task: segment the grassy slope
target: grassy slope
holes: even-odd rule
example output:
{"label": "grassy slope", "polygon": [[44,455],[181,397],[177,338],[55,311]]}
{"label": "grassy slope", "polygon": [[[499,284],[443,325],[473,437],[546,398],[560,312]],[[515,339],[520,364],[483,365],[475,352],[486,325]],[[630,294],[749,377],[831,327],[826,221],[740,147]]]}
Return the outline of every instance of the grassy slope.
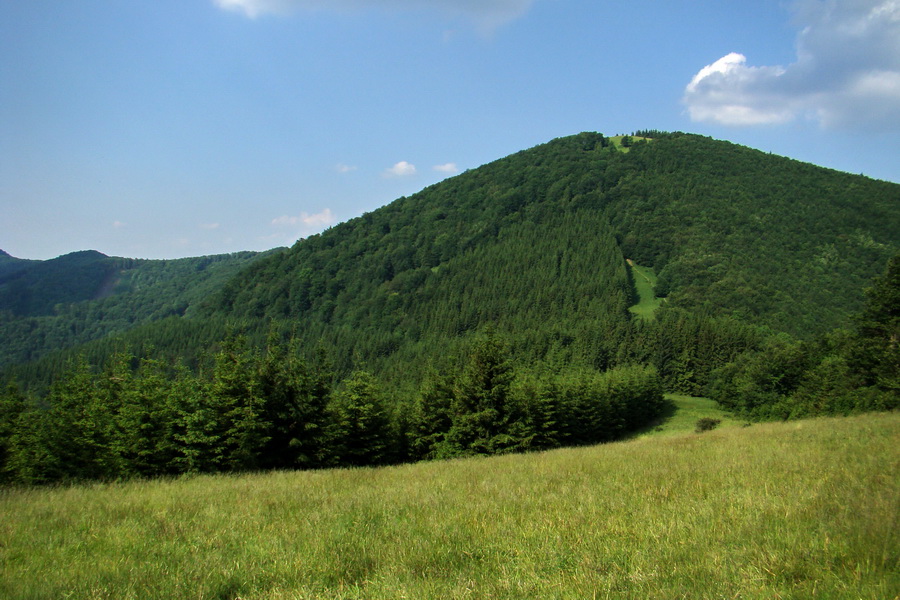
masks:
{"label": "grassy slope", "polygon": [[695,431],[697,421],[702,418],[709,418],[721,420],[718,429],[742,426],[746,421],[737,419],[725,411],[714,401],[709,399],[677,394],[666,394],[668,405],[661,419],[647,427],[632,434],[628,439],[639,439],[653,437],[688,434]]}
{"label": "grassy slope", "polygon": [[0,492],[0,597],[7,598],[505,598],[893,598],[900,589],[900,543],[896,531],[900,478],[900,414],[877,415],[757,425],[528,455],[429,463],[374,470],[351,470],[206,477],[170,481]]}
{"label": "grassy slope", "polygon": [[629,307],[629,311],[645,320],[650,320],[654,318],[654,312],[662,304],[662,299],[655,296],[655,287],[657,280],[657,276],[652,268],[639,266],[629,259],[628,263],[630,267],[635,287],[639,297],[638,304]]}

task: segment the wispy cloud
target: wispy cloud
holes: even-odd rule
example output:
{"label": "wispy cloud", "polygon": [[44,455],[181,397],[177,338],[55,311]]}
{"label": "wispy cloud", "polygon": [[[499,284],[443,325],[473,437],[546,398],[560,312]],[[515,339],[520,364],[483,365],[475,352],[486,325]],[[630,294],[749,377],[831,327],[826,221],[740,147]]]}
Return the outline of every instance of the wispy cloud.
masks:
{"label": "wispy cloud", "polygon": [[200,229],[209,230],[215,230],[219,228],[220,227],[220,223],[202,223],[198,225]]}
{"label": "wispy cloud", "polygon": [[327,208],[320,212],[311,214],[306,212],[302,212],[296,216],[284,215],[276,218],[271,221],[271,225],[275,227],[299,227],[305,230],[312,230],[325,228],[335,223],[336,219],[331,209]]}
{"label": "wispy cloud", "polygon": [[356,171],[359,167],[344,164],[340,162],[334,169],[339,173],[344,174]]}
{"label": "wispy cloud", "polygon": [[449,174],[453,174],[459,172],[459,170],[456,164],[457,163],[449,162],[447,163],[433,166],[432,170],[443,173]]}
{"label": "wispy cloud", "polygon": [[402,177],[414,175],[417,171],[416,167],[412,164],[406,161],[400,161],[383,172],[384,177]]}
{"label": "wispy cloud", "polygon": [[122,228],[127,226],[127,224],[121,221],[117,220],[113,221],[112,226],[117,229]]}
{"label": "wispy cloud", "polygon": [[700,70],[686,87],[683,99],[692,120],[740,126],[784,123],[802,117],[810,118],[829,128],[847,128],[900,129],[900,0],[858,0],[838,2],[815,0],[801,0],[793,4],[797,21],[803,28],[798,35],[796,61],[786,66],[749,66],[744,55],[732,52]]}
{"label": "wispy cloud", "polygon": [[259,238],[262,242],[280,244],[291,243],[303,237],[317,233],[336,223],[336,218],[331,209],[327,208],[317,213],[302,212],[298,215],[283,215],[273,219],[270,224],[276,231]]}
{"label": "wispy cloud", "polygon": [[298,10],[357,10],[361,9],[416,10],[428,9],[438,11],[452,17],[460,16],[472,20],[477,26],[488,30],[521,16],[528,10],[534,0],[212,0],[216,5],[224,9],[241,12],[252,19],[265,14],[285,15]]}

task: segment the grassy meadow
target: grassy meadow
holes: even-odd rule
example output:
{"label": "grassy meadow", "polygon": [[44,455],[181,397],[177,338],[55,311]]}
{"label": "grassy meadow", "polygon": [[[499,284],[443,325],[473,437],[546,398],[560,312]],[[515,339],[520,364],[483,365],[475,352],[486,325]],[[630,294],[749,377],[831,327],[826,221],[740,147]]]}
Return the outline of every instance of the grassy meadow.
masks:
{"label": "grassy meadow", "polygon": [[670,422],[627,442],[525,455],[424,463],[389,468],[215,476],[44,489],[0,490],[0,598],[193,598],[197,599],[416,598],[742,598],[896,598],[900,592],[900,514],[900,414],[885,414],[729,427],[729,422],[702,434],[693,433],[694,414],[709,415],[709,407],[697,399],[674,397]]}
{"label": "grassy meadow", "polygon": [[628,259],[628,263],[631,269],[633,281],[639,298],[639,302],[628,308],[630,312],[645,320],[649,320],[654,318],[654,313],[661,304],[663,299],[655,297],[655,288],[657,281],[657,276],[652,268],[640,266],[636,264],[632,261]]}

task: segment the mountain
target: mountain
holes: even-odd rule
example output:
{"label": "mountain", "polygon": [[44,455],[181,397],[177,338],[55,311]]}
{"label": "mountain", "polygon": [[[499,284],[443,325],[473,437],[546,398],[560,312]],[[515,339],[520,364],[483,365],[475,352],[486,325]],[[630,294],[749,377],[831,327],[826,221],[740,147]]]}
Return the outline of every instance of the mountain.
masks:
{"label": "mountain", "polygon": [[111,257],[96,251],[79,251],[44,261],[15,259],[4,253],[0,258],[0,338],[4,342],[0,351],[0,366],[32,360],[47,353],[95,340],[173,315],[183,315],[229,278],[262,255],[251,252],[173,260],[145,260]]}
{"label": "mountain", "polygon": [[132,266],[136,261],[125,259],[113,259],[97,251],[81,251],[68,254],[47,261],[15,261],[16,268],[0,277],[0,310],[10,311],[17,316],[35,316],[53,314],[55,305],[96,299],[111,293],[117,273]]}
{"label": "mountain", "polygon": [[[224,335],[226,323],[238,324],[260,343],[272,324],[292,334],[304,351],[322,348],[340,374],[363,365],[400,387],[418,382],[431,365],[457,355],[469,335],[489,327],[505,338],[517,360],[579,363],[601,368],[638,362],[656,364],[671,385],[698,390],[708,371],[775,332],[807,340],[842,325],[863,307],[863,290],[900,248],[900,185],[834,171],[696,135],[646,132],[620,139],[589,132],[557,139],[461,174],[247,264],[233,276],[204,283],[210,301],[201,303],[196,272],[180,280],[179,293],[192,294],[190,302],[171,300],[178,294],[158,293],[134,310],[170,317],[134,330],[115,343],[188,353],[192,358]],[[639,320],[627,310],[639,300],[634,277],[655,278],[656,320]],[[111,350],[95,341],[91,357]]]}
{"label": "mountain", "polygon": [[14,257],[2,250],[0,250],[0,278],[16,273],[26,268],[31,261]]}
{"label": "mountain", "polygon": [[544,355],[555,345],[579,345],[581,353],[616,352],[617,337],[630,319],[626,308],[636,300],[627,259],[658,272],[657,295],[666,296],[666,310],[679,309],[716,317],[734,317],[745,323],[808,338],[837,327],[862,306],[863,290],[897,250],[900,237],[900,185],[837,172],[694,135],[668,134],[623,149],[601,134],[585,133],[549,142],[460,175],[294,245],[291,251],[260,261],[227,283],[215,302],[218,313],[245,319],[290,319],[298,334],[373,360],[401,350],[409,360],[444,340],[493,324],[535,355]]}

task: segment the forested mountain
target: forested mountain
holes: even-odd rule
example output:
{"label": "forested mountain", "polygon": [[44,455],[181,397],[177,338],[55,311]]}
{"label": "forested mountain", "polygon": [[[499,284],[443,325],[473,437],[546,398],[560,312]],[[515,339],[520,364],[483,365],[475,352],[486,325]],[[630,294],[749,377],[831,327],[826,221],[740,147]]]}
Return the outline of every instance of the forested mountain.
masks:
{"label": "forested mountain", "polygon": [[[150,317],[171,316],[157,326],[143,327],[122,342],[135,347],[176,348],[192,360],[224,333],[225,323],[239,324],[260,344],[272,321],[292,333],[306,351],[322,347],[341,373],[361,364],[400,380],[419,380],[429,364],[454,353],[468,334],[491,324],[510,344],[515,357],[582,363],[597,367],[654,359],[665,372],[666,355],[684,350],[659,343],[659,329],[683,331],[681,347],[706,327],[705,337],[736,339],[733,330],[742,324],[809,339],[842,325],[863,306],[863,290],[900,248],[900,185],[846,174],[695,135],[647,132],[642,136],[611,138],[592,132],[558,139],[466,172],[297,243],[292,249],[259,259],[222,285],[235,263],[212,258],[142,263],[140,270],[88,252],[59,258],[103,265],[69,292],[80,298],[123,288],[131,292],[102,300],[59,307],[57,291],[28,284],[27,273],[53,269],[53,260],[35,264],[0,288],[5,314],[3,339],[25,341],[24,347],[6,352],[7,363],[39,355],[28,346],[46,348],[94,339]],[[25,313],[53,308],[97,328],[88,336],[66,335],[64,344],[16,316],[16,302],[29,293],[34,297]],[[626,258],[659,274],[655,294],[666,297],[656,322],[635,324],[626,308],[638,300]],[[95,342],[88,355],[101,356],[115,349]],[[201,310],[187,309],[209,292],[213,297]],[[737,347],[754,337],[744,328]]]}
{"label": "forested mountain", "polygon": [[465,173],[299,243],[289,252],[258,262],[227,284],[216,302],[217,311],[240,319],[289,319],[299,336],[372,360],[400,351],[406,364],[437,343],[492,323],[529,355],[544,356],[561,347],[575,347],[563,355],[602,365],[620,350],[634,294],[626,259],[654,268],[659,275],[657,295],[667,296],[666,309],[684,308],[694,314],[729,318],[806,338],[833,329],[862,307],[863,289],[897,251],[900,238],[900,186],[833,171],[694,135],[667,135],[633,144],[627,154],[602,135],[587,133],[556,140]]}
{"label": "forested mountain", "polygon": [[[135,261],[85,251],[43,262],[0,257],[6,274],[0,280],[0,333],[6,342],[1,362],[13,363],[170,315],[162,328],[142,328],[132,346],[151,340],[155,348],[185,347],[180,333],[204,329],[213,338],[223,336],[224,322],[241,323],[260,342],[271,320],[292,331],[308,349],[324,346],[339,370],[347,371],[356,363],[419,375],[431,358],[447,354],[463,336],[490,324],[511,343],[515,356],[583,362],[602,368],[648,350],[634,348],[635,331],[627,308],[637,300],[627,258],[658,273],[657,296],[665,296],[664,311],[682,308],[692,315],[735,319],[807,340],[843,324],[862,307],[863,289],[900,247],[900,185],[837,172],[696,135],[647,132],[654,137],[612,139],[593,132],[561,138],[464,173],[297,243],[292,249],[255,260],[251,254],[168,261]],[[200,311],[192,309],[209,293],[213,299]]]}
{"label": "forested mountain", "polygon": [[33,360],[49,352],[81,344],[173,315],[182,316],[241,269],[260,257],[259,253],[249,252],[173,260],[146,260],[110,257],[95,251],[80,251],[44,261],[16,259],[5,253],[0,254],[0,353],[0,366]]}
{"label": "forested mountain", "polygon": [[5,256],[0,327],[9,361],[89,338],[92,342],[5,369],[9,387],[0,394],[0,463],[9,480],[28,483],[208,471],[355,465],[540,449],[610,440],[653,421],[664,408],[662,390],[708,395],[747,418],[776,418],[897,408],[900,403],[897,296],[900,287],[900,186],[816,167],[696,135],[647,132],[613,139],[594,132],[561,138],[474,169],[265,256],[246,254],[175,261],[126,261],[88,252],[58,258],[72,262],[66,270],[53,261],[23,264]]}

